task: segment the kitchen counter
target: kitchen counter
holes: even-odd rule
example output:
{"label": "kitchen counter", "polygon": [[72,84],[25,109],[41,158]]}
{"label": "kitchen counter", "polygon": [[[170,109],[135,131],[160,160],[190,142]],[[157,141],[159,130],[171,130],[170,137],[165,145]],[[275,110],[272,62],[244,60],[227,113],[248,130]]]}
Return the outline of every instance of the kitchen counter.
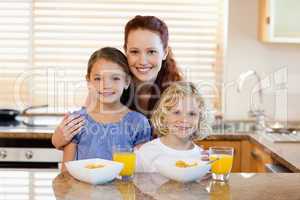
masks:
{"label": "kitchen counter", "polygon": [[[214,133],[209,136],[206,140],[230,140],[228,141],[237,140],[248,140],[261,146],[265,149],[265,151],[269,152],[273,158],[282,164],[290,170],[294,172],[300,172],[300,157],[296,155],[298,155],[300,151],[300,147],[299,143],[274,143],[268,139],[267,135],[263,134],[247,133]],[[18,127],[0,127],[0,138],[8,138],[43,139],[47,139],[47,140],[51,139],[53,133],[55,128],[54,126],[50,127],[45,127],[35,128],[23,126]]]}
{"label": "kitchen counter", "polygon": [[63,200],[67,199],[78,200],[109,199],[116,200],[120,199],[129,200],[134,199],[139,200],[174,199],[187,199],[191,200],[195,199],[208,199],[212,200],[221,199],[227,200],[231,199],[244,200],[267,200],[271,199],[278,200],[299,200],[300,194],[300,173],[277,173],[279,174],[265,173],[256,174],[248,173],[232,173],[228,183],[214,182],[210,179],[194,182],[184,184],[169,180],[155,173],[136,173],[133,181],[125,182],[118,180],[102,185],[93,186],[76,180],[67,173],[59,174],[58,170],[42,169],[26,169],[20,170],[0,169],[0,199],[6,200],[11,199],[26,199],[30,200],[37,199],[52,199]]}
{"label": "kitchen counter", "polygon": [[3,138],[7,138],[26,139],[51,139],[53,132],[54,134],[55,127],[34,127],[36,128],[24,126],[19,126],[15,127],[11,126],[12,127],[0,127],[0,139]]}
{"label": "kitchen counter", "polygon": [[230,141],[235,140],[247,140],[260,146],[267,152],[272,156],[272,158],[280,163],[290,170],[294,172],[300,172],[300,156],[298,156],[300,151],[300,143],[275,143],[271,141],[267,134],[263,133],[262,134],[254,133],[215,133],[205,138],[208,140],[226,140]]}

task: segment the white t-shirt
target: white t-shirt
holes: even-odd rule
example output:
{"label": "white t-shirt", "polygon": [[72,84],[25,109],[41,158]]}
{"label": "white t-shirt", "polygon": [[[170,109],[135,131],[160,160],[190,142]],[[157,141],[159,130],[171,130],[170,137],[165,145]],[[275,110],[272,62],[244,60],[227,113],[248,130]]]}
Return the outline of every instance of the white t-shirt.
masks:
{"label": "white t-shirt", "polygon": [[198,159],[201,157],[201,153],[203,149],[196,145],[194,145],[194,148],[189,150],[176,150],[165,145],[160,141],[160,138],[157,138],[153,140],[144,144],[138,149],[135,152],[137,157],[136,170],[138,172],[157,172],[156,168],[154,163],[155,159],[161,156],[176,156],[176,158],[180,157],[185,158],[193,158]]}

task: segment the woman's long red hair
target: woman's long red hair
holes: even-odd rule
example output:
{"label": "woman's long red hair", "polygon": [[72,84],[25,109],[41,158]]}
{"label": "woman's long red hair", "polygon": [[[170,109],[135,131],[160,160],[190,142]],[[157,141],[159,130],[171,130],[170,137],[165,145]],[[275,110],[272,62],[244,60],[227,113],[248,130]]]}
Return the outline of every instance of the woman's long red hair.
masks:
{"label": "woman's long red hair", "polygon": [[[165,60],[163,60],[161,70],[160,70],[154,83],[160,90],[160,94],[164,91],[171,82],[183,80],[175,60],[171,49],[168,45],[169,38],[168,27],[163,21],[158,18],[154,16],[143,16],[137,15],[126,24],[125,28],[124,49],[126,50],[127,46],[128,36],[131,31],[139,29],[149,30],[158,34],[162,42],[164,49],[168,49],[168,54]],[[148,108],[149,111],[152,111],[155,105],[159,98],[155,97],[156,89],[153,87],[151,91],[151,97],[149,101]],[[131,105],[132,108],[138,108],[134,105]]]}

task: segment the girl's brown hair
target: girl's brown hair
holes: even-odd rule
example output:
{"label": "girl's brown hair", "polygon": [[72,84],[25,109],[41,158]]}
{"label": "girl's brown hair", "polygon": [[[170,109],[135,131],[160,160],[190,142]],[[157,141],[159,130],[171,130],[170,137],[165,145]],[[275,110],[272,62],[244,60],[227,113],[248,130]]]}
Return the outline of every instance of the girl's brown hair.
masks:
{"label": "girl's brown hair", "polygon": [[[168,45],[169,38],[168,27],[163,21],[158,18],[154,16],[143,16],[137,15],[126,24],[125,28],[124,49],[126,50],[127,48],[128,36],[130,32],[138,29],[142,29],[151,31],[156,33],[159,35],[165,50],[168,49],[168,54],[165,60],[162,61],[162,66],[160,70],[154,83],[159,88],[161,93],[163,92],[170,82],[183,80],[175,60],[173,56],[171,48]],[[154,87],[152,88],[150,101],[149,99],[148,110],[151,111],[154,107],[155,103],[160,99],[155,96],[156,91]]]}
{"label": "girl's brown hair", "polygon": [[110,61],[117,64],[122,67],[126,74],[128,75],[130,74],[127,60],[126,56],[119,50],[115,48],[111,47],[104,47],[94,52],[90,57],[88,62],[87,73],[87,80],[88,78],[89,80],[93,65],[100,59],[106,59],[104,60]]}

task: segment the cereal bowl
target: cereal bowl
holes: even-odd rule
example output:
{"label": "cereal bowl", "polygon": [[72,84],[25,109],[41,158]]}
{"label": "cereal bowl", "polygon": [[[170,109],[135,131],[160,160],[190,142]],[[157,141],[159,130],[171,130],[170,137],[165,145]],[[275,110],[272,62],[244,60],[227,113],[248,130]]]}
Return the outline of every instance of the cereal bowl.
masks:
{"label": "cereal bowl", "polygon": [[89,159],[70,161],[65,163],[65,165],[69,173],[75,178],[81,181],[89,183],[94,185],[99,184],[103,184],[107,182],[111,181],[118,176],[123,167],[123,164],[121,163],[109,160],[94,158],[96,159]]}
{"label": "cereal bowl", "polygon": [[155,166],[159,173],[164,176],[170,179],[180,182],[187,182],[199,180],[209,172],[211,167],[207,162],[200,160],[202,159],[184,158],[179,158],[163,157],[159,157],[159,158],[155,160]]}

